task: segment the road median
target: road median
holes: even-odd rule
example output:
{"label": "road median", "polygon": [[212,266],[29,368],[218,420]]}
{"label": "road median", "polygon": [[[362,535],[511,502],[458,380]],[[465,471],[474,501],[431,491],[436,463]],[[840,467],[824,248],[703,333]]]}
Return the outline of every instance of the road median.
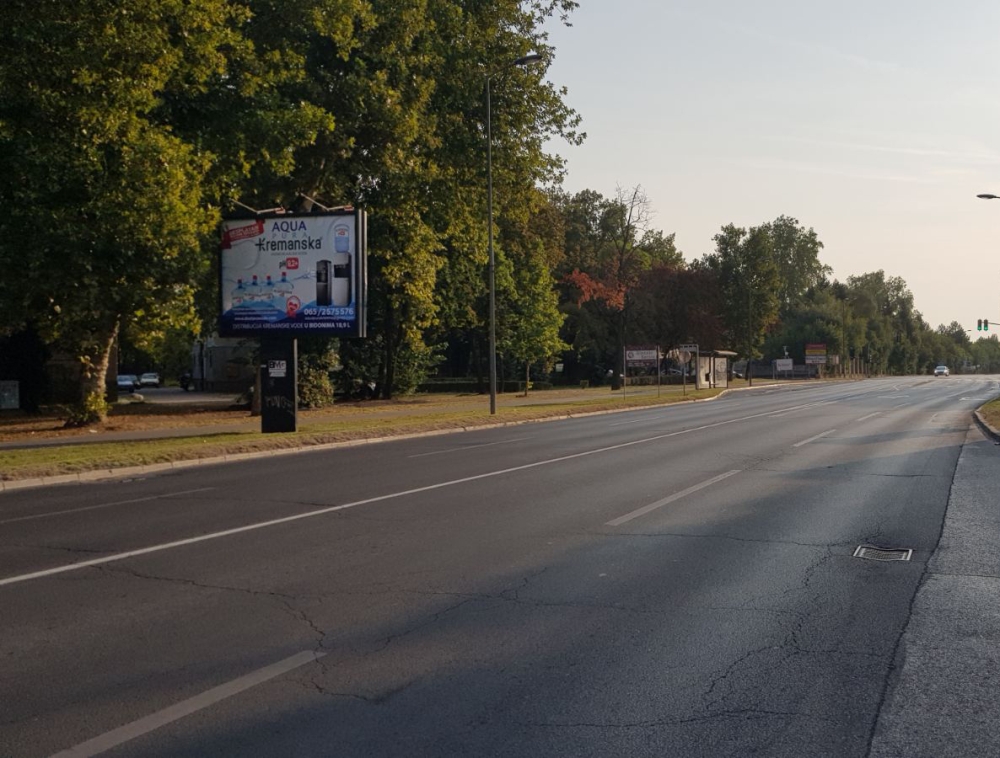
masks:
{"label": "road median", "polygon": [[[169,437],[143,440],[144,430],[133,425],[129,433],[137,439],[102,441],[102,429],[92,434],[46,440],[45,446],[12,447],[0,450],[0,491],[52,484],[134,476],[167,469],[219,463],[261,456],[285,455],[299,452],[564,419],[711,399],[723,393],[722,389],[686,392],[664,391],[659,398],[651,393],[628,396],[579,391],[580,398],[566,392],[526,404],[517,404],[518,398],[506,398],[495,417],[478,408],[469,410],[470,403],[484,404],[481,399],[464,397],[422,399],[418,402],[348,407],[302,414],[301,432],[265,435],[255,430],[201,433],[197,427],[172,426]],[[233,418],[234,423],[246,424],[249,417],[244,413]],[[173,423],[183,422],[183,408],[172,417]]]}

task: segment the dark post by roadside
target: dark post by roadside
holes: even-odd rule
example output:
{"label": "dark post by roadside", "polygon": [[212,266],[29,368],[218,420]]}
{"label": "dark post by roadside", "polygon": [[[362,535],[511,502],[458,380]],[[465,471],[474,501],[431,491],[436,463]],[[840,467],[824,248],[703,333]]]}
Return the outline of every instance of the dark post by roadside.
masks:
{"label": "dark post by roadside", "polygon": [[274,336],[266,335],[261,337],[261,357],[262,369],[260,398],[261,410],[261,429],[262,433],[293,432],[297,430],[297,340],[286,336]]}

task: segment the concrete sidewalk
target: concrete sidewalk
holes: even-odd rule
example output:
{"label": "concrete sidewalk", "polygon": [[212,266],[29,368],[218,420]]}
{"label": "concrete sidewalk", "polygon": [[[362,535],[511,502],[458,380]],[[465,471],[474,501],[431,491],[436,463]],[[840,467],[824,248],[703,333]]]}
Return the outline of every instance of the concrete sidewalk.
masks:
{"label": "concrete sidewalk", "polygon": [[1000,451],[992,439],[986,439],[978,429],[971,428],[957,466],[939,545],[928,563],[921,585],[914,599],[910,618],[898,646],[894,673],[887,690],[869,755],[878,758],[939,758],[996,755],[1000,737],[1000,699],[996,698],[1000,667],[1000,610],[996,604],[1000,591],[1000,553],[996,550],[1000,532]]}

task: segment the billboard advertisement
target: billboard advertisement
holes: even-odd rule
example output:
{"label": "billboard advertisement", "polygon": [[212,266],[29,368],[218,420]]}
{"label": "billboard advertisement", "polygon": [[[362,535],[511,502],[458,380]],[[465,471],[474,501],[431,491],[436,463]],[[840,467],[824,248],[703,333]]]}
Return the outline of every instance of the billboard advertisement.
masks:
{"label": "billboard advertisement", "polygon": [[807,343],[805,346],[805,363],[812,365],[823,365],[827,363],[827,345],[824,343]]}
{"label": "billboard advertisement", "polygon": [[639,367],[656,367],[659,356],[659,351],[657,346],[627,346],[625,352],[625,361],[628,366]]}
{"label": "billboard advertisement", "polygon": [[366,253],[366,218],[359,209],[304,215],[282,215],[223,221],[220,259],[220,335],[225,336],[250,336],[285,332],[293,336],[307,333],[346,337],[365,337]]}

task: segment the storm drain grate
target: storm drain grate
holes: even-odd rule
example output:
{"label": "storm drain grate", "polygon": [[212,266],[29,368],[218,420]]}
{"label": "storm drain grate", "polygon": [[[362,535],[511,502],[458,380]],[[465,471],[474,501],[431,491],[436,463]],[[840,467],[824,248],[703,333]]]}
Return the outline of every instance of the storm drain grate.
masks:
{"label": "storm drain grate", "polygon": [[860,545],[853,554],[854,557],[870,560],[883,561],[909,561],[912,555],[912,549],[901,549],[883,548],[867,545]]}

